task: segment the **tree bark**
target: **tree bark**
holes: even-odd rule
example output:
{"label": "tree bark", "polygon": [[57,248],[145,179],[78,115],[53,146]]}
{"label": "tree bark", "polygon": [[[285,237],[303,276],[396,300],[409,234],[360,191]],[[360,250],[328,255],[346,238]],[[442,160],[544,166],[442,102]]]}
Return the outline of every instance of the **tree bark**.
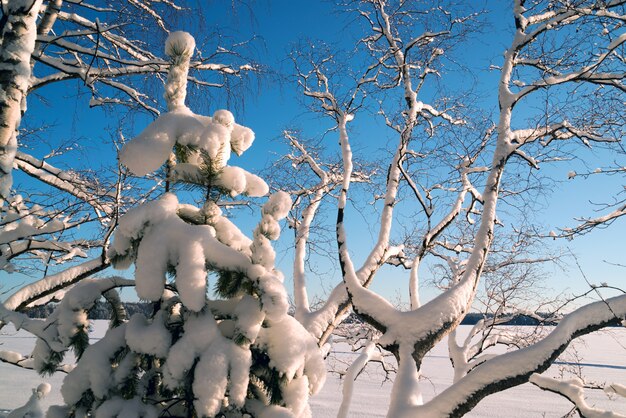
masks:
{"label": "tree bark", "polygon": [[11,173],[15,154],[17,147],[17,130],[20,124],[21,118],[26,109],[26,96],[30,81],[31,73],[30,57],[34,50],[37,34],[36,20],[42,5],[42,0],[12,0],[6,4],[6,19],[1,27],[0,54],[0,199],[5,200],[9,194],[12,183]]}

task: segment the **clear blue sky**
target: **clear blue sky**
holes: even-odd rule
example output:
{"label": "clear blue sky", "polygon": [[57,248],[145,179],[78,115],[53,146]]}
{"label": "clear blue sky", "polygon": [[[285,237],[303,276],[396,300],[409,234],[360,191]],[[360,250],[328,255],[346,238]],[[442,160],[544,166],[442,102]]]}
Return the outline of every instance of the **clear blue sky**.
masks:
{"label": "clear blue sky", "polygon": [[[338,13],[331,2],[296,0],[266,0],[252,3],[253,15],[243,11],[233,14],[230,1],[194,2],[205,7],[204,15],[209,21],[206,25],[223,24],[230,28],[229,33],[237,39],[245,40],[254,35],[259,37],[256,49],[256,60],[279,74],[289,75],[294,71],[287,55],[297,42],[308,39],[350,49],[359,35],[350,24],[352,16]],[[265,167],[286,149],[277,139],[284,128],[299,127],[307,137],[319,138],[330,125],[316,115],[309,114],[301,104],[302,98],[293,80],[286,79],[281,82],[274,75],[264,78],[255,93],[245,98],[245,107],[235,114],[237,121],[254,129],[257,138],[251,150],[232,163],[254,171]],[[115,115],[107,115],[100,110],[87,108],[89,96],[85,94],[77,101],[72,97],[80,85],[69,84],[41,90],[51,106],[31,99],[27,116],[56,124],[49,141],[55,143],[64,138],[76,139],[86,150],[81,157],[94,167],[112,158],[108,129],[115,130],[118,124]],[[503,52],[512,37],[513,22],[507,10],[508,1],[488,2],[475,2],[486,9],[484,33],[472,40],[471,45],[458,53],[457,58],[475,74],[476,89],[482,96],[472,105],[491,111],[497,111],[496,91],[497,74],[489,70],[489,64],[499,64]],[[567,172],[572,169],[571,165],[564,164],[553,168],[541,168],[564,182],[557,186],[539,219],[546,225],[546,232],[556,227],[571,225],[572,217],[593,214],[589,201],[602,202],[622,187],[619,179],[596,178],[567,180]],[[626,232],[626,221],[620,220],[609,228],[569,242],[546,243],[550,246],[561,244],[578,255],[580,264],[590,280],[597,283],[607,282],[626,288],[625,269],[609,265],[603,260],[624,264],[623,237]],[[375,153],[392,138],[379,122],[368,115],[357,115],[352,136],[359,149],[366,153]],[[575,266],[564,272],[549,267],[547,285],[556,289],[584,290],[587,285]],[[376,280],[372,287],[393,299],[398,292],[406,293],[406,274],[387,269]],[[355,222],[348,241],[358,261],[369,248],[375,236],[367,222]],[[448,83],[461,86],[467,81],[451,69],[445,79]],[[257,218],[246,211],[237,222],[251,228]],[[278,256],[283,270],[289,278],[291,260],[288,255]],[[337,147],[337,137],[332,133],[325,138],[328,147]],[[309,281],[317,292],[321,292],[320,277],[310,277]],[[188,26],[175,28],[193,33],[200,25],[190,21]],[[16,182],[30,188],[33,183],[19,175]],[[590,166],[600,166],[603,155],[598,155]],[[33,155],[42,156],[47,151],[32,149]],[[223,103],[215,103],[213,109],[224,107]],[[432,297],[432,290],[426,290],[425,297]],[[124,132],[128,138],[137,132]],[[331,282],[340,280],[336,273]],[[578,192],[585,184],[585,194]],[[137,129],[142,127],[139,118]]]}

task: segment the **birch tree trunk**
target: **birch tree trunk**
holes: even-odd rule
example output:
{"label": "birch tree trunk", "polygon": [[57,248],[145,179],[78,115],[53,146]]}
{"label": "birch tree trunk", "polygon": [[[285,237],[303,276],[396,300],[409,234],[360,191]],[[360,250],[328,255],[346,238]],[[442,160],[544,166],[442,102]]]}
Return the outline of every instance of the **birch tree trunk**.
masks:
{"label": "birch tree trunk", "polygon": [[26,109],[26,97],[31,75],[31,55],[35,47],[37,32],[36,22],[43,0],[12,0],[6,4],[6,9],[1,23],[0,64],[0,199],[4,200],[8,196],[12,183],[11,171],[17,147],[17,130],[20,124],[21,118]]}

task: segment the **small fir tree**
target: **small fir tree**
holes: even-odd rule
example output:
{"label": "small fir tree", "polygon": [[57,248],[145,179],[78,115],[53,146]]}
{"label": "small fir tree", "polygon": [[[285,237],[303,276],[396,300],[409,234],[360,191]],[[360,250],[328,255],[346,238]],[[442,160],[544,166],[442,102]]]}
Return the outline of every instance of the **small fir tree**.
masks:
{"label": "small fir tree", "polygon": [[[263,206],[261,219],[250,239],[222,214],[217,202],[226,196],[262,197],[268,193],[268,186],[262,179],[238,167],[228,165],[231,152],[239,155],[252,145],[255,136],[250,129],[236,124],[230,111],[218,110],[211,117],[194,114],[185,104],[187,75],[195,46],[194,38],[182,31],[169,35],[165,50],[172,62],[164,93],[169,109],[122,149],[119,160],[135,174],[141,176],[166,166],[167,192],[158,200],[145,203],[127,212],[121,219],[108,255],[115,267],[122,269],[135,265],[135,287],[140,298],[155,303],[152,315],[135,314],[128,319],[121,312],[101,340],[89,345],[87,313],[104,292],[116,305],[110,290],[119,284],[128,285],[125,280],[90,280],[70,290],[46,325],[49,337],[40,340],[35,355],[37,367],[41,372],[52,372],[58,369],[67,349],[72,346],[79,360],[66,377],[61,390],[65,405],[52,407],[47,415],[53,417],[155,417],[159,416],[192,417],[309,417],[308,396],[321,388],[325,378],[325,366],[316,342],[297,321],[288,315],[288,303],[282,275],[274,266],[275,254],[270,241],[279,238],[281,221],[292,207],[289,195],[283,192],[274,193]],[[202,208],[180,203],[170,186],[176,184],[188,185],[202,190],[206,200]],[[209,284],[215,288],[216,300],[206,296]]]}

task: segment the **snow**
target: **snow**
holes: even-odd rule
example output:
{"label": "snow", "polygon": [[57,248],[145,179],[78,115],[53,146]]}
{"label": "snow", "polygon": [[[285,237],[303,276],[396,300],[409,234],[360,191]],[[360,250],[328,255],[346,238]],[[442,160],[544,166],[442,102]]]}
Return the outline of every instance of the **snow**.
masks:
{"label": "snow", "polygon": [[234,153],[239,156],[248,149],[251,145],[255,138],[254,132],[249,128],[236,124],[234,124],[233,129],[231,133],[231,148]]}
{"label": "snow", "polygon": [[293,413],[295,417],[302,418],[312,418],[310,407],[308,403],[309,401],[309,384],[308,377],[305,375],[294,379],[283,389],[283,398],[287,406]]}
{"label": "snow", "polygon": [[584,382],[578,376],[571,379],[556,379],[543,376],[534,373],[529,380],[532,383],[545,390],[559,394],[567,398],[575,405],[581,416],[588,418],[625,418],[626,416],[616,413],[595,408],[587,404],[585,400]]}
{"label": "snow", "polygon": [[[199,359],[194,374],[193,389],[197,399],[194,404],[200,415],[213,416],[220,410],[222,398],[228,390],[229,401],[235,405],[242,405],[246,395],[251,361],[250,351],[238,346],[219,332],[216,322],[211,313],[191,314],[185,323],[183,336],[174,344],[164,365],[164,383],[173,390],[182,383],[183,376],[190,370],[195,360]],[[230,384],[227,376],[231,377]]]}
{"label": "snow", "polygon": [[189,33],[181,31],[176,31],[169,34],[165,44],[165,54],[170,57],[174,57],[184,55],[190,56],[192,55],[196,45],[194,39]]}
{"label": "snow", "polygon": [[[223,341],[216,343],[213,349],[205,355],[203,355],[196,365],[193,386],[194,393],[197,399],[194,403],[197,412],[202,416],[215,416],[221,407],[221,397],[226,393],[228,381],[227,376],[225,372],[228,368],[228,360],[225,354],[221,350]],[[245,381],[247,384],[247,377]]]}
{"label": "snow", "polygon": [[[543,416],[551,418],[563,417],[573,405],[558,396],[544,392],[528,383],[488,397],[477,405],[467,416],[474,417],[532,417]],[[608,331],[587,336],[576,347],[583,360],[582,369],[589,382],[623,381],[626,365],[623,361],[623,344],[626,339],[626,330],[613,328]],[[384,382],[385,376],[378,365],[369,365],[355,383],[354,396],[349,416],[354,417],[385,417],[390,397],[391,382]],[[441,342],[426,357],[422,366],[420,388],[425,401],[440,393],[452,382],[453,374],[447,352],[447,343]],[[338,394],[342,386],[341,379],[331,374],[320,394],[312,398],[312,406],[315,417],[335,417],[340,400]],[[594,404],[605,409],[611,409],[622,413],[626,412],[626,403],[622,400],[612,400],[597,390],[587,392],[589,404]],[[348,347],[343,345],[334,347],[331,357],[337,357],[338,361],[333,367],[346,367],[338,362],[356,358],[358,354],[350,352]],[[568,365],[561,361],[543,374],[558,377],[562,369]],[[459,334],[462,339],[469,333],[471,326],[459,326]]]}
{"label": "snow", "polygon": [[604,324],[614,319],[615,313],[622,314],[626,308],[626,296],[619,296],[586,305],[569,314],[562,319],[557,327],[538,343],[529,346],[497,357],[474,368],[472,372],[459,380],[455,385],[448,388],[427,404],[413,408],[413,411],[405,410],[403,416],[407,416],[412,412],[418,411],[426,416],[437,416],[450,414],[457,408],[468,404],[473,394],[478,393],[491,385],[498,384],[504,385],[529,375],[536,371],[541,371],[549,365],[551,357],[560,352],[579,331],[591,329],[594,324]]}
{"label": "snow", "polygon": [[400,358],[398,366],[398,372],[391,392],[388,415],[390,417],[404,416],[410,407],[423,404],[422,396],[419,389],[419,375],[415,361],[412,356],[414,349],[413,345],[405,342],[400,344],[399,350]]}
{"label": "snow", "polygon": [[266,195],[269,190],[268,185],[259,177],[239,167],[227,165],[232,153],[240,155],[251,146],[255,136],[250,129],[236,124],[232,113],[226,110],[217,110],[212,118],[195,114],[184,105],[177,105],[149,125],[136,137],[125,144],[120,153],[120,161],[135,175],[144,176],[159,169],[169,159],[175,144],[191,148],[185,160],[177,161],[173,167],[169,177],[174,180],[205,184],[210,180],[205,177],[205,168],[217,176],[211,183],[228,191],[233,197],[243,193],[249,196],[258,197]]}
{"label": "snow", "polygon": [[178,109],[185,109],[185,102],[187,91],[187,78],[190,64],[190,60],[195,48],[195,40],[191,35],[185,32],[177,31],[170,34],[167,39],[165,45],[165,52],[171,59],[171,65],[168,72],[168,77],[165,86],[165,91],[164,96],[169,110],[174,111]]}
{"label": "snow", "polygon": [[289,304],[288,297],[281,279],[277,275],[271,274],[266,274],[258,278],[258,285],[262,290],[261,302],[263,305],[266,315],[269,320],[277,320],[286,315],[289,308]]}
{"label": "snow", "polygon": [[236,196],[242,193],[246,190],[246,181],[245,172],[242,168],[238,167],[227,167],[229,166],[223,168],[220,176],[217,183],[217,185],[229,190],[232,197]]}
{"label": "snow", "polygon": [[376,344],[371,341],[362,349],[360,354],[347,369],[343,379],[342,400],[337,417],[338,418],[346,418],[352,403],[352,398],[354,390],[354,383],[369,361],[377,356],[378,352],[376,349]]}
{"label": "snow", "polygon": [[190,370],[195,359],[204,350],[216,339],[218,332],[217,325],[214,319],[208,315],[192,315],[187,321],[184,326],[185,332],[181,338],[173,345],[164,366],[164,381],[166,385],[171,388],[177,387],[181,382],[186,371]]}
{"label": "snow", "polygon": [[126,340],[131,350],[138,353],[153,355],[159,358],[165,358],[169,350],[171,343],[171,336],[164,324],[163,312],[159,311],[153,318],[152,323],[148,323],[148,321],[143,314],[136,314],[131,317],[126,328]]}
{"label": "snow", "polygon": [[102,293],[109,291],[112,287],[129,283],[123,279],[115,278],[107,279],[86,279],[70,290],[54,312],[45,320],[27,318],[24,314],[10,311],[0,305],[0,316],[6,322],[12,322],[17,329],[22,327],[35,335],[39,337],[33,350],[28,366],[33,367],[37,370],[43,370],[48,367],[68,369],[60,364],[67,352],[69,347],[73,345],[75,337],[81,333],[86,336],[89,324],[87,320],[87,312],[100,297]]}
{"label": "snow", "polygon": [[141,398],[133,398],[128,400],[116,397],[105,401],[96,409],[95,418],[157,418],[158,414],[158,410],[151,405],[147,405],[142,402]]}
{"label": "snow", "polygon": [[270,365],[280,372],[289,382],[304,375],[308,376],[311,394],[317,393],[323,385],[326,378],[325,365],[315,339],[292,317],[284,316],[280,322],[272,322],[269,327],[262,328],[257,339],[257,344],[267,350],[270,359]]}
{"label": "snow", "polygon": [[12,173],[14,159],[17,149],[17,141],[16,132],[20,125],[22,115],[26,110],[26,96],[30,86],[31,70],[31,55],[34,50],[37,36],[36,24],[39,11],[42,6],[42,0],[26,1],[15,0],[10,2],[3,3],[3,15],[6,19],[4,23],[3,33],[10,33],[14,36],[3,38],[0,69],[4,74],[3,88],[0,92],[0,104],[3,109],[3,122],[0,128],[0,197],[3,199],[9,196],[12,183]]}
{"label": "snow", "polygon": [[23,406],[14,410],[8,414],[7,418],[44,418],[44,414],[45,412],[40,401],[50,393],[51,389],[51,385],[48,383],[42,383],[35,389],[33,389],[33,393],[27,403]]}
{"label": "snow", "polygon": [[126,166],[137,176],[144,176],[158,169],[167,159],[177,139],[182,139],[194,134],[198,134],[203,128],[203,124],[195,118],[192,112],[186,108],[179,108],[164,114],[145,128],[138,136],[125,144],[120,153],[120,161]]}
{"label": "snow", "polygon": [[22,354],[13,351],[9,351],[3,350],[4,351],[0,351],[0,360],[5,362],[12,363],[17,363],[21,361],[25,358]]}
{"label": "snow", "polygon": [[273,194],[263,206],[263,213],[269,215],[278,220],[285,218],[288,214],[291,209],[292,203],[291,198],[288,193],[282,191]]}
{"label": "snow", "polygon": [[254,341],[258,335],[264,318],[264,313],[261,308],[259,300],[249,295],[245,295],[238,303],[234,313],[236,318],[236,330],[235,332],[240,334],[250,341]]}
{"label": "snow", "polygon": [[251,361],[250,351],[238,346],[231,341],[219,335],[201,355],[195,369],[193,387],[194,393],[197,398],[193,405],[201,416],[214,416],[219,410],[222,404],[222,400],[228,388],[228,402],[239,407],[243,405],[247,391]]}
{"label": "snow", "polygon": [[206,221],[214,227],[217,239],[224,244],[234,249],[247,255],[250,255],[249,247],[251,246],[252,240],[242,233],[236,225],[227,218],[221,216],[212,221]]}
{"label": "snow", "polygon": [[[223,270],[240,271],[252,266],[249,257],[221,243],[215,236],[215,229],[208,225],[190,225],[177,216],[178,200],[175,195],[168,193],[158,200],[146,203],[127,212],[121,219],[111,247],[109,256],[116,260],[121,258],[121,263],[117,263],[117,267],[126,268],[128,261],[134,260],[136,265],[135,278],[137,292],[140,298],[152,301],[158,301],[164,292],[168,266],[174,266],[176,270],[176,282],[181,300],[189,309],[198,312],[205,306],[208,266]],[[136,255],[134,242],[138,241]],[[161,238],[168,237],[167,241]]]}
{"label": "snow", "polygon": [[[58,242],[56,238],[49,236],[76,225],[80,220],[75,222],[68,216],[60,216],[53,212],[46,211],[36,204],[28,206],[21,195],[15,195],[2,202],[2,220],[0,232],[0,243],[3,258],[30,248],[53,249],[57,250],[63,249],[69,252],[64,257],[69,259],[77,255],[83,257],[87,255],[79,249],[71,247],[69,243]],[[48,235],[47,239],[41,238]]]}
{"label": "snow", "polygon": [[81,361],[65,378],[61,387],[61,392],[65,405],[74,405],[80,400],[84,392],[90,389],[97,398],[104,398],[108,393],[113,375],[115,363],[112,361],[116,354],[125,344],[125,337],[126,325],[124,324],[108,330],[103,338],[88,347],[83,354]]}
{"label": "snow", "polygon": [[[558,418],[566,414],[571,408],[571,404],[557,395],[542,391],[532,385],[527,384],[487,397],[468,416],[490,418],[506,416],[513,418],[544,416],[548,418]],[[626,339],[626,328],[612,328],[606,331],[585,336],[576,347],[579,355],[583,357],[582,370],[588,382],[623,384],[626,365],[623,361],[623,346]],[[348,417],[363,418],[384,417],[388,406],[391,382],[384,382],[384,375],[378,365],[369,364],[354,384],[353,400]],[[36,372],[1,363],[0,365],[0,416],[26,403],[33,387],[37,387],[43,380]],[[440,392],[452,382],[453,374],[447,354],[447,344],[442,342],[424,359],[420,385],[425,401]],[[319,393],[310,398],[312,414],[315,418],[335,418],[341,402],[342,380],[335,374],[330,374],[324,386]],[[27,354],[33,348],[35,337],[24,331],[16,332],[11,325],[4,327],[0,335],[0,342],[4,349]],[[609,398],[602,391],[590,390],[586,392],[587,403],[598,408],[626,414],[626,401],[622,398]],[[45,380],[53,386],[49,396],[40,401],[44,407],[62,402],[59,391],[64,374],[58,373]],[[358,353],[352,353],[347,345],[336,345],[330,357],[349,362],[357,358]],[[92,342],[104,335],[108,326],[107,321],[95,321],[91,335]],[[555,365],[542,375],[558,377],[561,369],[568,365],[562,362]],[[459,326],[459,335],[462,339],[469,333],[471,326]],[[334,367],[345,367],[337,363]]]}
{"label": "snow", "polygon": [[260,418],[294,418],[294,415],[287,409],[283,407],[275,405],[272,405],[268,407],[259,401],[253,400],[249,400],[246,404],[247,409],[248,409]]}
{"label": "snow", "polygon": [[263,309],[269,320],[279,320],[286,315],[289,306],[286,291],[283,284],[284,276],[273,268],[276,255],[270,241],[278,238],[280,233],[279,221],[287,215],[291,207],[291,198],[286,192],[277,192],[270,197],[263,207],[261,220],[254,231],[254,238],[250,247],[251,260],[255,268],[248,268],[248,276],[256,281],[261,292],[261,301]]}
{"label": "snow", "polygon": [[[242,194],[258,198],[268,193],[269,187],[263,180],[241,168],[227,165],[233,151],[238,156],[249,148],[254,140],[254,133],[248,128],[235,123],[235,117],[230,111],[222,109],[215,111],[212,117],[194,114],[185,104],[190,59],[195,47],[195,42],[192,36],[184,32],[174,32],[167,38],[165,49],[171,60],[164,94],[167,104],[168,112],[160,116],[150,124],[137,136],[124,145],[119,156],[121,163],[137,176],[144,176],[157,170],[167,161],[167,180],[174,182],[192,183],[219,188],[233,197]],[[197,268],[200,261],[199,249],[195,257],[191,256]]]}
{"label": "snow", "polygon": [[235,122],[234,115],[229,111],[224,109],[216,110],[213,116],[213,121],[223,126],[232,131],[234,127]]}
{"label": "snow", "polygon": [[614,394],[618,395],[622,397],[626,397],[626,386],[621,384],[613,383],[611,383],[605,387],[604,391],[609,394]]}
{"label": "snow", "polygon": [[12,173],[14,161],[18,146],[17,142],[17,138],[15,134],[11,133],[8,141],[4,148],[3,152],[0,156],[0,171],[2,174],[0,177],[0,196],[5,197],[9,197],[11,188],[13,182],[12,177]]}

